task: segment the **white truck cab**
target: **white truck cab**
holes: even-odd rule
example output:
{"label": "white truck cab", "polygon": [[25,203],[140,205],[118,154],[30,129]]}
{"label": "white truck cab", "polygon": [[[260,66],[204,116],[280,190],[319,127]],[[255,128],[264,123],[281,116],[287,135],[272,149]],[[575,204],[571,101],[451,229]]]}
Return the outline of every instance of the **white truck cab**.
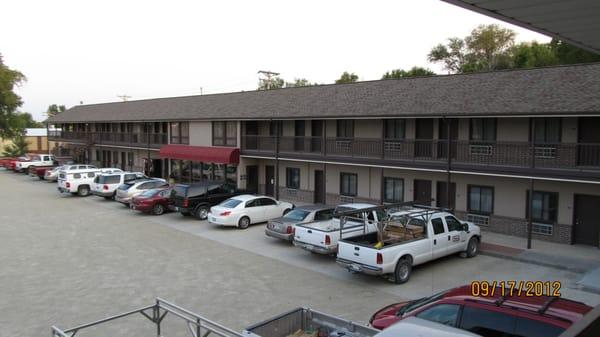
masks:
{"label": "white truck cab", "polygon": [[[115,170],[121,171],[122,170],[112,168],[100,169],[94,167],[90,165],[72,165],[59,172],[58,179],[58,189],[60,193],[67,192],[81,196],[88,196],[91,192],[91,186],[97,174],[111,172]],[[75,170],[70,168],[75,167]]]}
{"label": "white truck cab", "polygon": [[39,155],[33,155],[29,161],[17,161],[15,164],[15,170],[18,172],[28,171],[26,170],[31,166],[52,166],[56,162],[56,158],[50,154],[43,154]]}

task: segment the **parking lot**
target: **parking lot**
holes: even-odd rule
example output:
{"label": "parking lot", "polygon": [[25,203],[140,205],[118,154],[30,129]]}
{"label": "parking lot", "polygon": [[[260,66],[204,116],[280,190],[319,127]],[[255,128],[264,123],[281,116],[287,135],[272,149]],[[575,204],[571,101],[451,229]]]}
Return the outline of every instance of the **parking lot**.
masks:
{"label": "parking lot", "polygon": [[[582,276],[576,273],[481,255],[471,260],[453,256],[415,268],[411,281],[403,285],[397,285],[380,278],[351,274],[336,265],[332,257],[314,255],[264,235],[264,224],[255,225],[246,230],[219,227],[174,213],[161,216],[151,216],[131,211],[121,204],[93,196],[84,198],[58,193],[56,185],[0,169],[0,184],[3,188],[0,206],[0,325],[3,336],[48,335],[52,324],[67,327],[147,304],[159,296],[191,309],[228,326],[238,329],[295,307],[306,306],[364,323],[377,308],[402,299],[413,299],[444,289],[478,280],[559,280],[563,283],[562,295],[594,306],[600,303],[600,296],[575,289],[574,283]],[[119,335],[132,335],[136,318],[121,329]]]}

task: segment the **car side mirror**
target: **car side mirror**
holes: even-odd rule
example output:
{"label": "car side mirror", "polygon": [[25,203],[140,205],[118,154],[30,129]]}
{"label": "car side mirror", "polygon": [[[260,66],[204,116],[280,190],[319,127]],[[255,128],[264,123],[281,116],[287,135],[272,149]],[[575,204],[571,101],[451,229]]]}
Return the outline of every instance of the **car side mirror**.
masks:
{"label": "car side mirror", "polygon": [[461,224],[462,226],[462,230],[468,233],[469,231],[469,225],[467,223],[463,223]]}

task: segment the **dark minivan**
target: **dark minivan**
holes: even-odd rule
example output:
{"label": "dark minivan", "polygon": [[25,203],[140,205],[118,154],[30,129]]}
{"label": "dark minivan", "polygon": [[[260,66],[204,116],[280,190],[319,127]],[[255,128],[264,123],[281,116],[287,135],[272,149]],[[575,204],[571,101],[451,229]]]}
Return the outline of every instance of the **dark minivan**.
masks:
{"label": "dark minivan", "polygon": [[214,206],[227,199],[233,196],[244,194],[232,184],[218,181],[205,181],[187,185],[185,184],[176,184],[173,188],[170,197],[171,204],[169,208],[186,216],[192,215],[201,220],[206,220],[211,206]]}

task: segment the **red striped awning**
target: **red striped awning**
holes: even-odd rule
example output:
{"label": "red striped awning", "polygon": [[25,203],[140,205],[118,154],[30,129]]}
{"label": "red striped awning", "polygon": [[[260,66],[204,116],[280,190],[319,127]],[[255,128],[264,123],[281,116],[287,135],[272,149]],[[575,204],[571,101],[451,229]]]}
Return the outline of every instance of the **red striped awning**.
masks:
{"label": "red striped awning", "polygon": [[160,148],[160,157],[163,158],[198,161],[208,163],[231,164],[239,164],[239,148],[229,147],[213,147],[195,146],[172,144],[168,145],[165,145]]}

